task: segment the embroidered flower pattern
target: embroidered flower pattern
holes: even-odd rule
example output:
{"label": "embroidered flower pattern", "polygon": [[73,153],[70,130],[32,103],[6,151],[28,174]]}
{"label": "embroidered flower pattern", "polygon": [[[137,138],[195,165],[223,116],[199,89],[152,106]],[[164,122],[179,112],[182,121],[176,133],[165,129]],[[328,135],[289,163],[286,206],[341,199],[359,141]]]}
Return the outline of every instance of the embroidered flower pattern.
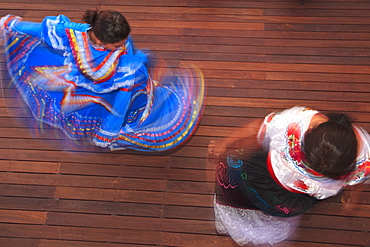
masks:
{"label": "embroidered flower pattern", "polygon": [[288,138],[289,153],[292,158],[298,162],[296,163],[301,163],[303,155],[301,149],[301,129],[299,125],[295,123],[293,123],[288,126],[287,136]]}
{"label": "embroidered flower pattern", "polygon": [[266,121],[268,123],[270,123],[274,117],[275,117],[276,113],[271,113],[268,117]]}
{"label": "embroidered flower pattern", "polygon": [[358,181],[360,181],[365,178],[369,176],[370,174],[370,160],[368,160],[362,163],[363,164],[358,165],[357,169],[354,171],[351,177],[351,180]]}
{"label": "embroidered flower pattern", "polygon": [[293,183],[296,188],[302,191],[307,191],[309,189],[309,185],[308,187],[302,180],[295,180]]}

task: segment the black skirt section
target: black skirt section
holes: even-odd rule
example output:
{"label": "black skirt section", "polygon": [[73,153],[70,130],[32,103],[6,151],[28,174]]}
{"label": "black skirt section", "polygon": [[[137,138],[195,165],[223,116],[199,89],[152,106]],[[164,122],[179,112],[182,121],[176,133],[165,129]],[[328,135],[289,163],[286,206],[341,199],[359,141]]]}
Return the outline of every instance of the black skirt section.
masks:
{"label": "black skirt section", "polygon": [[317,199],[306,194],[296,193],[288,191],[275,182],[273,178],[271,177],[267,168],[267,153],[261,150],[259,150],[253,154],[245,157],[242,149],[228,151],[225,155],[221,156],[216,169],[216,177],[217,185],[216,187],[217,203],[242,208],[253,209],[257,209],[274,216],[283,217],[290,217],[302,214],[313,206]]}

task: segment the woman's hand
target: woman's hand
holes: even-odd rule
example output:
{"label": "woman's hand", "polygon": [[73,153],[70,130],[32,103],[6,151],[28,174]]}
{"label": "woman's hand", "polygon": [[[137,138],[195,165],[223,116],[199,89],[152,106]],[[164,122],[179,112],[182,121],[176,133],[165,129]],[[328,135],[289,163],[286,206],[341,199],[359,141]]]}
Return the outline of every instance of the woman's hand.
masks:
{"label": "woman's hand", "polygon": [[221,141],[215,141],[211,140],[208,146],[208,150],[209,154],[215,155],[218,156],[226,152],[227,146],[224,141],[220,140]]}
{"label": "woman's hand", "polygon": [[356,210],[357,207],[356,206],[361,203],[361,196],[363,196],[362,192],[365,190],[364,183],[363,183],[352,186],[348,186],[343,192],[342,198],[341,200],[343,204],[344,204],[342,208],[345,210]]}

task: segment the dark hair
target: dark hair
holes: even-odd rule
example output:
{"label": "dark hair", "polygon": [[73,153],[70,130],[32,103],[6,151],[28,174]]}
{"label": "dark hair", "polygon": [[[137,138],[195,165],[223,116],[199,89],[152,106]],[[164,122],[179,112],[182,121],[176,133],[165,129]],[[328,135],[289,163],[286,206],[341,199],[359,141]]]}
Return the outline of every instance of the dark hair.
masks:
{"label": "dark hair", "polygon": [[106,10],[101,11],[95,10],[91,10],[87,9],[82,19],[86,23],[90,24],[92,30],[97,38],[101,41],[106,44],[115,43],[119,42],[127,38],[131,30],[130,26],[124,16],[120,13],[116,11]]}
{"label": "dark hair", "polygon": [[330,178],[337,179],[354,170],[354,165],[357,155],[357,139],[350,119],[345,114],[333,113],[326,116],[330,119],[326,122],[322,123],[306,132],[303,143],[303,149],[308,166],[314,170]]}

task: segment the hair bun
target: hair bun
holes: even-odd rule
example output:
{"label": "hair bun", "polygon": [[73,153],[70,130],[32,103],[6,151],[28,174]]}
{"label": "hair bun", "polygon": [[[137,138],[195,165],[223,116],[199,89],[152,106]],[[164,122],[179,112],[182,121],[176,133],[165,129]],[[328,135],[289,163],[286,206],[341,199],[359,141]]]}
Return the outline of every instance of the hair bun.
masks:
{"label": "hair bun", "polygon": [[87,23],[91,25],[92,26],[93,26],[97,19],[98,14],[97,10],[91,10],[87,9],[84,14],[82,20]]}
{"label": "hair bun", "polygon": [[352,127],[352,122],[349,116],[346,115],[341,113],[329,113],[331,114],[327,114],[328,119],[329,117],[329,122],[332,122],[340,124],[345,126],[353,128]]}

